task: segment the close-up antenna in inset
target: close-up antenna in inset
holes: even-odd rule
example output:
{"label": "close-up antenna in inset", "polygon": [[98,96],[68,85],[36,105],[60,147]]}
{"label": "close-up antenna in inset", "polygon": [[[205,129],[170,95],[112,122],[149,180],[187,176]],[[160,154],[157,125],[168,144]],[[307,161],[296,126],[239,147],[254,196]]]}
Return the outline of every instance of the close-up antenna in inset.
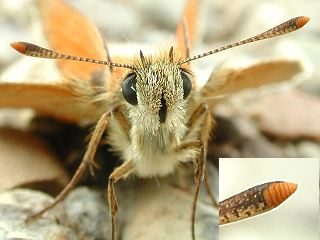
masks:
{"label": "close-up antenna in inset", "polygon": [[221,225],[237,221],[260,214],[271,210],[279,205],[295,192],[297,188],[297,184],[285,182],[271,182],[256,186],[229,198],[219,203],[219,224]]}

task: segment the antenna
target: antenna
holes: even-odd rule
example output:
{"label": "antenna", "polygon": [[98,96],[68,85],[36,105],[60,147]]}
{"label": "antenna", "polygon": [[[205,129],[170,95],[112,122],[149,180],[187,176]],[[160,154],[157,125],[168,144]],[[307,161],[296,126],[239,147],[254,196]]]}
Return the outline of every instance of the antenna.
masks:
{"label": "antenna", "polygon": [[13,42],[15,43],[11,43],[11,45],[14,49],[23,54],[29,56],[42,58],[57,59],[70,60],[84,62],[93,63],[111,66],[114,67],[119,67],[133,69],[134,71],[135,67],[133,65],[127,64],[113,63],[108,61],[98,60],[90,58],[74,56],[60,53],[55,51],[44,48],[30,43],[24,42]]}
{"label": "antenna", "polygon": [[[200,54],[182,60],[177,64],[181,65],[188,62],[213,54],[232,48],[254,42],[261,40],[268,39],[289,33],[297,30],[301,28],[309,21],[309,17],[303,16],[293,18],[264,32],[257,35],[235,43],[229,44],[225,46]],[[61,53],[38,46],[30,43],[24,42],[15,42],[10,44],[14,49],[23,54],[29,56],[42,58],[70,60],[100,64],[114,67],[118,67],[127,68],[135,70],[135,66],[130,64],[123,64],[83,57],[74,56],[66,54]],[[140,56],[142,60],[145,60],[141,51]]]}
{"label": "antenna", "polygon": [[268,39],[289,33],[297,30],[301,28],[309,21],[309,17],[304,16],[300,16],[300,17],[293,18],[264,32],[257,35],[238,42],[221,47],[207,52],[190,57],[180,61],[179,64],[181,65],[188,62],[201,58],[205,57],[209,55],[213,54],[232,48],[243,45],[261,40]]}

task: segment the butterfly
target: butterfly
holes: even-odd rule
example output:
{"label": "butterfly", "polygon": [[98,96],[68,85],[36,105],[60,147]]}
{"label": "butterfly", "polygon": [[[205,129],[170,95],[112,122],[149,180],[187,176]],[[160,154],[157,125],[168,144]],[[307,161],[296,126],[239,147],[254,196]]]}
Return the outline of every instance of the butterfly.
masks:
{"label": "butterfly", "polygon": [[[228,69],[222,68],[215,70],[203,87],[199,87],[191,67],[190,62],[237,46],[285,34],[301,28],[309,21],[308,17],[296,17],[253,37],[193,56],[190,51],[195,38],[197,0],[187,0],[183,16],[177,28],[175,44],[159,54],[146,55],[141,51],[135,57],[121,56],[110,56],[108,51],[99,33],[89,20],[61,0],[47,0],[38,2],[41,19],[50,49],[26,42],[15,42],[10,45],[19,52],[29,56],[55,59],[61,78],[53,83],[0,83],[0,107],[31,108],[40,114],[78,124],[85,122],[96,123],[96,127],[92,133],[87,150],[77,171],[65,189],[58,195],[53,203],[31,218],[36,218],[59,203],[77,183],[88,166],[92,173],[96,165],[94,157],[97,148],[105,132],[107,132],[107,138],[114,151],[118,152],[124,163],[109,176],[108,191],[108,198],[111,215],[112,239],[116,239],[116,215],[118,207],[114,186],[116,182],[130,175],[144,177],[165,176],[173,172],[181,163],[194,162],[196,186],[192,208],[191,235],[195,240],[195,218],[196,204],[201,182],[207,180],[205,166],[207,145],[214,122],[208,110],[215,104],[216,99],[244,89],[256,87],[289,79],[302,71],[302,65],[297,61],[280,60],[259,63],[242,69]],[[213,204],[217,205],[213,196],[211,196]],[[66,22],[66,16],[73,20]]]}

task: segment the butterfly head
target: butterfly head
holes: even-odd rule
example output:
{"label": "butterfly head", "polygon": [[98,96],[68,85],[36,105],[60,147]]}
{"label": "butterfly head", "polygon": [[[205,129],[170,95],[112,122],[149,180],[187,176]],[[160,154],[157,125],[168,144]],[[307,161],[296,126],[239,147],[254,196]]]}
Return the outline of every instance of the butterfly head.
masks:
{"label": "butterfly head", "polygon": [[162,127],[167,127],[169,131],[173,131],[180,126],[185,125],[186,106],[192,89],[192,75],[189,70],[182,68],[178,61],[173,55],[172,47],[169,52],[162,56],[146,57],[140,51],[140,58],[135,64],[133,70],[126,76],[122,82],[122,94],[128,106],[129,115],[133,124],[140,128],[152,130],[154,133]]}

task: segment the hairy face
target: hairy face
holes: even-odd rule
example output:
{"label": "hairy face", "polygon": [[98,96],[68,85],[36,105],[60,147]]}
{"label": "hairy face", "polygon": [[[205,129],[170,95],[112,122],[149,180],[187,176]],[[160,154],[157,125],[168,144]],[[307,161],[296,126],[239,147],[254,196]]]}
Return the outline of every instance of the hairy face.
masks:
{"label": "hairy face", "polygon": [[161,127],[167,128],[170,131],[185,125],[186,121],[185,119],[187,99],[190,93],[192,87],[190,74],[187,70],[183,69],[175,62],[167,58],[149,58],[145,59],[144,56],[136,65],[136,69],[132,72],[128,74],[122,84],[122,92],[125,99],[128,103],[129,113],[132,122],[143,131],[150,131],[154,133]]}

